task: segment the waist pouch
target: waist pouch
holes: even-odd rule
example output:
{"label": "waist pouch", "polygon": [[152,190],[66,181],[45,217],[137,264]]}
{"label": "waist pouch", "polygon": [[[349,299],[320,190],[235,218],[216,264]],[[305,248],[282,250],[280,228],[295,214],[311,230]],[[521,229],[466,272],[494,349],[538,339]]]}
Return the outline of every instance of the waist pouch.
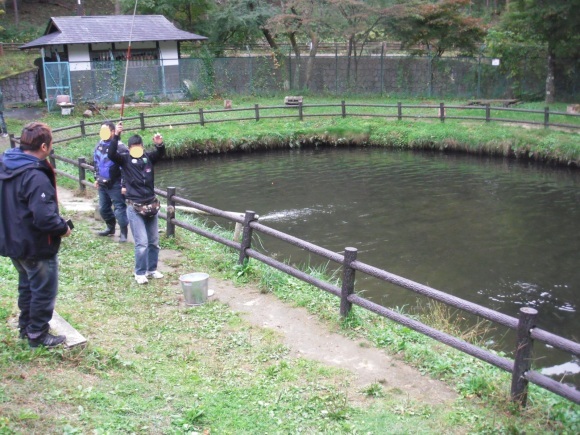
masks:
{"label": "waist pouch", "polygon": [[143,203],[131,202],[133,209],[139,214],[145,217],[149,217],[153,216],[157,214],[160,208],[160,201],[156,196],[153,200],[147,203]]}

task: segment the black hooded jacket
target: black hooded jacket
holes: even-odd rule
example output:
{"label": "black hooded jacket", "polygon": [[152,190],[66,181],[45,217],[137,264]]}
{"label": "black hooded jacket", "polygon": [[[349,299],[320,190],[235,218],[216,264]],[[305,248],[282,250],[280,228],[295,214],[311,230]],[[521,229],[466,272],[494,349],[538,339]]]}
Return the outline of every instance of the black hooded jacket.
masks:
{"label": "black hooded jacket", "polygon": [[61,236],[67,233],[68,229],[66,222],[59,214],[58,204],[56,192],[56,180],[54,171],[48,162],[22,152],[19,148],[7,150],[0,158],[0,255],[13,258],[24,259],[44,259],[49,258],[57,254],[60,248]]}
{"label": "black hooded jacket", "polygon": [[156,145],[154,150],[146,152],[139,158],[132,158],[128,152],[118,152],[119,136],[114,134],[108,149],[108,155],[110,159],[119,165],[122,169],[126,190],[126,195],[127,200],[139,203],[148,203],[155,198],[154,185],[154,174],[153,165],[165,155],[165,148],[164,144]]}

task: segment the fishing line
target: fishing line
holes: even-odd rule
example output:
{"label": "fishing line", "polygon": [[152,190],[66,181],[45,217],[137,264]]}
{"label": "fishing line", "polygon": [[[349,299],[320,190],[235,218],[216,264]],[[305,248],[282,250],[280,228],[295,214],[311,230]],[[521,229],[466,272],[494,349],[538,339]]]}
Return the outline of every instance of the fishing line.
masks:
{"label": "fishing line", "polygon": [[[137,6],[138,0],[135,1],[134,9],[130,31],[130,33],[126,58],[126,64],[123,91],[121,99],[121,107],[120,118],[122,123],[124,111],[125,96],[129,62],[131,54],[131,47],[132,37]],[[106,125],[102,125],[99,134],[102,140],[109,140],[111,137],[111,131]],[[105,118],[106,122],[110,119]],[[103,117],[105,116],[101,114]]]}
{"label": "fishing line", "polygon": [[126,67],[124,81],[122,98],[121,103],[121,112],[120,116],[122,121],[124,111],[124,107],[126,87],[128,70],[129,62],[131,54],[131,46],[133,30],[138,0],[135,0],[135,4],[129,38],[127,56],[126,57]]}

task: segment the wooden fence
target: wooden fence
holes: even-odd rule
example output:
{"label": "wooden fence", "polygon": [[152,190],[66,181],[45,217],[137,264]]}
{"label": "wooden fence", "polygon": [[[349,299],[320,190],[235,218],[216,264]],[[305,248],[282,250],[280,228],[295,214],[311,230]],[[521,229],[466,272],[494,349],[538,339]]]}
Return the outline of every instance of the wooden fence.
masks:
{"label": "wooden fence", "polygon": [[[167,222],[167,236],[173,236],[177,226],[239,251],[239,263],[253,258],[340,298],[340,314],[345,317],[355,305],[392,320],[512,374],[510,395],[513,401],[521,405],[526,406],[529,381],[580,405],[580,391],[541,374],[531,369],[533,342],[536,340],[580,358],[580,344],[536,327],[537,310],[525,307],[520,310],[518,319],[456,297],[357,260],[357,248],[345,247],[344,256],[259,223],[254,211],[247,211],[243,217],[177,196],[175,187],[169,187],[167,192],[156,188],[156,193],[167,200],[167,213],[160,212],[160,217]],[[355,290],[355,276],[357,272],[385,281],[516,331],[517,341],[514,350],[515,360],[508,359],[431,327],[371,301],[357,294]],[[272,118],[297,117],[301,120],[306,119],[305,109],[336,107],[340,109],[338,116],[374,116],[404,118],[434,118],[443,122],[447,119],[475,119],[489,121],[513,122],[536,125],[580,128],[580,124],[557,124],[550,122],[550,113],[579,118],[579,114],[555,113],[546,108],[544,112],[538,111],[494,107],[493,111],[544,114],[543,122],[491,117],[492,109],[488,103],[484,108],[486,117],[447,116],[448,109],[477,110],[473,106],[417,105],[347,105],[343,100],[341,104],[327,105],[310,105],[258,107],[230,110],[217,110],[186,112],[146,116],[142,113],[138,116],[122,120],[139,120],[139,125],[124,130],[195,124],[203,126],[207,123]],[[342,266],[342,281],[340,287],[308,274],[281,261],[252,249],[253,232],[259,232],[273,237],[317,255]],[[194,208],[215,216],[243,225],[241,242],[231,240],[176,218],[176,204]],[[86,180],[86,172],[95,170],[82,156],[75,160],[53,154],[50,159],[58,174],[79,182],[80,189],[84,191],[87,186],[94,188],[93,183]],[[59,143],[86,136],[88,126],[100,126],[102,121],[87,123],[81,120],[80,124],[52,130],[58,133],[80,128],[80,135],[58,139]],[[178,115],[198,118],[177,123],[149,125],[144,120],[151,118],[160,118]],[[395,114],[381,113],[350,113],[347,109],[357,107],[387,109],[396,109]],[[207,119],[208,114],[251,112],[254,116],[248,117]],[[78,174],[74,175],[56,168],[57,160],[73,165],[78,169]],[[437,114],[404,114],[403,109],[438,110]],[[294,112],[287,115],[264,115],[273,109]],[[308,116],[337,116],[333,113],[309,113]],[[18,140],[11,134],[11,145],[15,146]]]}
{"label": "wooden fence", "polygon": [[[192,125],[204,126],[211,123],[246,121],[258,122],[262,119],[280,119],[291,118],[301,120],[319,117],[359,117],[393,119],[431,119],[443,122],[447,120],[459,120],[509,123],[548,128],[560,128],[580,131],[580,113],[572,113],[552,111],[546,106],[543,111],[500,106],[492,106],[489,102],[481,105],[481,101],[474,101],[473,104],[462,106],[440,103],[436,105],[407,105],[400,102],[396,104],[347,104],[344,100],[339,104],[304,104],[272,106],[261,106],[257,103],[252,107],[229,109],[199,110],[160,114],[146,115],[142,112],[137,116],[123,117],[124,131],[130,131]],[[87,122],[80,120],[79,124],[53,129],[54,143],[65,142],[96,134],[103,121],[101,120]],[[18,138],[11,135],[12,147],[17,143]],[[170,123],[163,120],[168,117],[172,118]],[[72,135],[66,135],[70,131],[76,132]],[[526,118],[517,118],[518,114]],[[499,102],[504,100],[493,100]]]}
{"label": "wooden fence", "polygon": [[[533,346],[535,340],[580,358],[580,344],[536,327],[537,310],[528,307],[520,308],[519,318],[512,317],[394,274],[357,260],[357,248],[345,247],[344,254],[337,253],[261,224],[252,210],[241,216],[177,196],[175,187],[169,187],[166,191],[156,188],[156,194],[166,199],[166,213],[160,211],[159,216],[166,221],[166,233],[168,237],[174,236],[176,227],[182,228],[238,251],[240,265],[251,258],[261,262],[340,298],[340,315],[346,317],[355,305],[389,319],[512,374],[510,394],[512,401],[522,406],[526,406],[530,382],[580,405],[580,391],[533,370],[531,366]],[[514,360],[499,356],[495,353],[471,344],[369,300],[356,293],[355,276],[357,271],[427,297],[451,307],[456,308],[516,331],[517,339],[514,349]],[[309,274],[290,265],[282,259],[270,257],[252,248],[253,232],[258,232],[278,239],[338,264],[343,269],[340,287]],[[177,204],[193,208],[213,216],[217,216],[242,226],[242,241],[227,239],[206,229],[191,224],[177,217]],[[86,163],[86,159],[81,157],[77,161],[52,154],[50,159],[58,174],[79,182],[80,189],[84,191],[87,186],[94,188],[93,183],[86,180],[86,171],[94,171],[94,167]],[[56,160],[70,164],[78,168],[78,176],[56,168]]]}

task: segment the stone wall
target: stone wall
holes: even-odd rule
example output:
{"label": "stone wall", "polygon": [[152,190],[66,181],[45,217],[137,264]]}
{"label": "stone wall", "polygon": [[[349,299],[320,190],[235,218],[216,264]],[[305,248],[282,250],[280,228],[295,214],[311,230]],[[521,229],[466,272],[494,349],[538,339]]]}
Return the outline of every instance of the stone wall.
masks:
{"label": "stone wall", "polygon": [[0,86],[2,90],[5,106],[9,107],[10,104],[33,103],[37,103],[41,101],[38,95],[36,83],[36,79],[37,69],[33,69],[28,71],[10,76],[0,80]]}

